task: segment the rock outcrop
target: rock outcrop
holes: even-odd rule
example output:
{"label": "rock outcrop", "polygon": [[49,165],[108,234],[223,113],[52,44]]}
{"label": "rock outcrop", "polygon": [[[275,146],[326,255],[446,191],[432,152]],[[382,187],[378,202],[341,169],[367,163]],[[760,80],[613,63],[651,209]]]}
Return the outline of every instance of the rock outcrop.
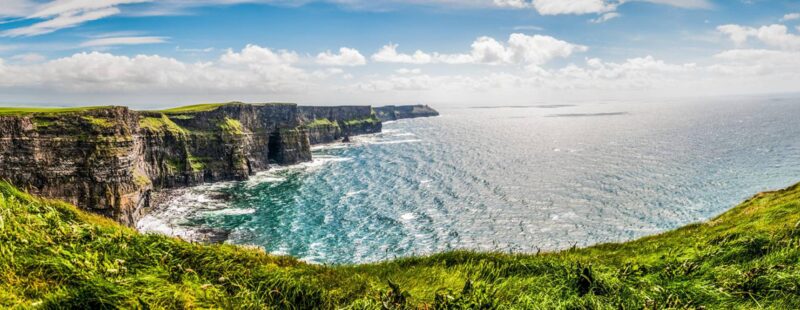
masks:
{"label": "rock outcrop", "polygon": [[376,116],[382,121],[392,121],[402,119],[424,117],[431,117],[440,115],[437,111],[426,105],[408,105],[398,106],[391,105],[387,106],[374,108]]}
{"label": "rock outcrop", "polygon": [[[62,199],[86,209],[115,219],[132,226],[149,206],[152,191],[226,180],[244,180],[256,172],[266,170],[272,165],[287,165],[311,160],[310,145],[338,141],[345,137],[381,132],[382,123],[370,106],[313,107],[299,106],[292,104],[253,104],[231,103],[192,106],[160,111],[132,111],[125,107],[102,107],[55,110],[0,110],[0,177],[29,192],[47,197]],[[403,108],[393,107],[402,111],[394,115],[412,115]]]}

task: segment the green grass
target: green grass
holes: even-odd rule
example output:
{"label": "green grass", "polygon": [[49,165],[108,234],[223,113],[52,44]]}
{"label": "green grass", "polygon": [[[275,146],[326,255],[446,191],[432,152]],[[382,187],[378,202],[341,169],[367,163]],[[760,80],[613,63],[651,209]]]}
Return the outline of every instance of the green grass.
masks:
{"label": "green grass", "polygon": [[366,124],[376,124],[382,122],[378,118],[373,115],[373,116],[368,117],[361,119],[350,120],[343,122],[348,126],[356,126]]}
{"label": "green grass", "polygon": [[448,252],[427,257],[409,258],[374,264],[351,266],[322,266],[305,264],[289,257],[271,256],[256,249],[224,245],[201,245],[163,236],[143,235],[101,217],[85,213],[66,203],[35,198],[20,192],[6,183],[0,183],[0,307],[178,309],[182,308],[397,309],[698,309],[800,309],[800,185],[781,191],[760,194],[707,223],[695,224],[663,234],[625,243],[607,244],[552,253],[513,255],[496,253]]}
{"label": "green grass", "polygon": [[241,135],[244,133],[242,125],[240,121],[229,117],[225,117],[225,119],[221,122],[218,125],[222,132],[233,135]]}
{"label": "green grass", "polygon": [[206,166],[202,159],[191,155],[189,155],[187,160],[188,160],[189,165],[192,169],[194,171],[200,171],[205,170]]}
{"label": "green grass", "polygon": [[93,126],[103,128],[110,128],[114,126],[114,122],[107,119],[98,118],[89,116],[83,116],[82,118],[86,121]]}
{"label": "green grass", "polygon": [[36,117],[32,118],[32,120],[33,124],[34,123],[37,128],[44,128],[52,126],[56,124],[57,122],[53,119],[51,118]]}
{"label": "green grass", "polygon": [[162,113],[161,117],[141,117],[139,121],[139,126],[150,130],[154,132],[158,132],[167,131],[177,135],[184,135],[189,132],[175,123],[168,117]]}
{"label": "green grass", "polygon": [[333,122],[326,118],[321,118],[319,119],[315,119],[315,120],[311,122],[306,124],[306,127],[312,128],[317,127],[324,127],[331,126],[338,127],[338,123],[337,122]]}
{"label": "green grass", "polygon": [[168,114],[180,114],[189,113],[206,112],[213,111],[223,106],[230,105],[242,105],[265,106],[272,106],[291,105],[295,105],[291,103],[253,103],[253,104],[238,102],[228,102],[226,103],[210,103],[190,105],[167,109],[162,110],[152,111],[150,112],[156,112]]}
{"label": "green grass", "polygon": [[0,107],[0,116],[7,115],[18,115],[41,114],[56,114],[61,113],[82,112],[99,109],[111,108],[113,106],[91,106],[89,107],[71,107],[61,108],[39,107]]}
{"label": "green grass", "polygon": [[194,113],[199,112],[206,112],[215,110],[222,106],[230,104],[236,104],[234,103],[208,103],[206,104],[201,104],[191,105],[173,108],[162,110],[156,111],[154,112],[159,112],[169,114]]}
{"label": "green grass", "polygon": [[135,172],[133,176],[134,182],[141,188],[148,186],[152,184],[150,178],[145,175]]}

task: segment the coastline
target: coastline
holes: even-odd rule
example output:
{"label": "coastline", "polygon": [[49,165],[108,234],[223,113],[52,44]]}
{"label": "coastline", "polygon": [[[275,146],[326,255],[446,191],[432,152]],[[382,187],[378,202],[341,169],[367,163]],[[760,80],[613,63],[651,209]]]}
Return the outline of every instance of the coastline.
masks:
{"label": "coastline", "polygon": [[153,191],[224,181],[244,180],[273,166],[291,165],[312,160],[311,145],[336,141],[352,136],[381,132],[383,119],[411,118],[438,115],[432,108],[423,105],[382,107],[360,106],[303,106],[285,103],[264,103],[250,104],[231,102],[215,104],[203,104],[156,111],[136,111],[117,106],[56,109],[7,108],[0,111],[0,151],[5,156],[0,163],[0,177],[34,194],[66,201],[131,226],[148,210]]}
{"label": "coastline", "polygon": [[[177,237],[190,242],[199,242],[208,244],[225,243],[232,232],[224,229],[205,227],[192,227],[182,228],[177,224],[170,221],[186,214],[172,215],[165,218],[154,216],[160,212],[167,211],[170,207],[184,203],[176,200],[183,197],[201,195],[211,195],[200,199],[214,205],[202,211],[212,212],[229,210],[230,206],[225,205],[230,197],[220,191],[239,182],[258,184],[265,181],[276,181],[276,173],[288,170],[304,170],[316,168],[333,162],[350,159],[330,158],[323,156],[313,156],[312,160],[293,164],[272,166],[265,170],[256,172],[245,180],[235,181],[224,181],[203,183],[179,188],[168,188],[151,192],[149,207],[142,210],[141,215],[131,226],[141,233],[155,233],[173,237]],[[369,141],[370,137],[384,134],[384,132],[373,133],[353,136],[353,141],[349,142],[337,141],[312,145],[311,150],[318,151],[353,147],[359,145],[378,143]],[[257,245],[249,245],[256,247],[261,247]],[[389,121],[396,122],[401,120]]]}

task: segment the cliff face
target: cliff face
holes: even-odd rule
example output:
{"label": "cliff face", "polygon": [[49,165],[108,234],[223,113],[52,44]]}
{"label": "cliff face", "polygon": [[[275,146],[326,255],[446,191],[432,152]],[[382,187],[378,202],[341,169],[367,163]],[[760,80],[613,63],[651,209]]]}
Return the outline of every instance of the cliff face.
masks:
{"label": "cliff face", "polygon": [[299,107],[293,104],[232,104],[194,106],[161,111],[132,111],[124,107],[98,107],[46,112],[0,111],[0,178],[35,194],[65,200],[86,209],[115,219],[127,225],[133,225],[150,204],[150,194],[154,190],[195,185],[200,183],[230,180],[244,180],[256,172],[268,169],[272,164],[285,165],[311,160],[310,144],[335,142],[346,136],[381,132],[382,125],[370,106],[314,107]]}
{"label": "cliff face", "polygon": [[20,116],[0,116],[0,178],[6,179],[19,186],[47,197],[60,198],[72,203],[85,206],[95,212],[127,222],[121,210],[126,206],[137,206],[140,200],[140,186],[135,182],[134,169],[141,146],[137,139],[138,117],[126,108],[89,109],[78,113],[44,113]]}
{"label": "cliff face", "polygon": [[345,137],[349,136],[374,133],[379,133],[383,127],[380,119],[378,119],[370,106],[350,106],[322,107],[300,106],[299,109],[301,118],[308,129],[309,139],[312,144],[327,143],[338,141]]}
{"label": "cliff face", "polygon": [[426,105],[411,105],[399,106],[389,105],[391,106],[378,107],[374,108],[376,116],[382,121],[392,121],[402,119],[424,117],[431,117],[440,115],[437,111]]}

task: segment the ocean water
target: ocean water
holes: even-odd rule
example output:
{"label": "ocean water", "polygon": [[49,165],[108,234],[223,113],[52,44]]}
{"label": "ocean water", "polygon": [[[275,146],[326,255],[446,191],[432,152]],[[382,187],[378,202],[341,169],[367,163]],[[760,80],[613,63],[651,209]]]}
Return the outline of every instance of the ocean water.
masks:
{"label": "ocean water", "polygon": [[314,263],[360,263],[458,249],[513,252],[533,252],[633,239],[714,217],[759,191],[782,188],[800,181],[800,99],[773,97],[661,102],[607,102],[500,107],[437,107],[443,116],[386,123],[382,134],[357,137],[352,144],[334,144],[314,148],[314,162],[262,172],[248,181],[210,184],[176,192],[164,206],[141,221],[138,228],[195,239],[209,231],[222,232],[229,243],[261,246],[271,253],[292,255]]}

